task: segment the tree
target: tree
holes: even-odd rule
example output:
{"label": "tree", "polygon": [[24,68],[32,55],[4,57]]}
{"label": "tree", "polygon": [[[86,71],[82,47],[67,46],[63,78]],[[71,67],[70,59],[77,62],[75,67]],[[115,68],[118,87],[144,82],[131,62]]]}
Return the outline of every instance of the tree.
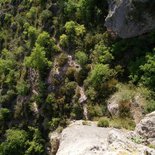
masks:
{"label": "tree", "polygon": [[29,129],[29,136],[30,138],[26,141],[25,145],[26,143],[27,148],[24,155],[42,155],[44,151],[43,143],[44,143],[43,139],[42,139],[40,131],[36,128],[32,127],[28,127]]}
{"label": "tree", "polygon": [[53,45],[54,41],[54,40],[51,39],[49,33],[44,31],[41,33],[40,33],[37,39],[36,43],[40,45],[40,46],[45,48],[51,46],[49,45]]}
{"label": "tree", "polygon": [[86,64],[88,60],[88,56],[82,51],[78,51],[75,55],[76,58],[78,63],[82,66]]}
{"label": "tree", "polygon": [[96,88],[100,88],[102,84],[103,84],[116,74],[114,70],[112,69],[110,69],[109,65],[105,64],[107,65],[101,64],[96,64],[91,72],[89,77],[88,78],[89,83],[94,87]]}
{"label": "tree", "polygon": [[38,43],[40,47],[43,47],[46,54],[47,58],[51,58],[52,51],[55,51],[54,45],[55,47],[55,42],[53,38],[51,38],[48,32],[42,31],[44,32],[40,33],[36,41],[37,45]]}
{"label": "tree", "polygon": [[85,25],[81,25],[73,21],[69,21],[67,22],[66,22],[65,26],[65,30],[67,34],[71,35],[75,34],[77,36],[83,36],[85,34],[86,30],[84,26]]}
{"label": "tree", "polygon": [[60,37],[60,45],[63,47],[67,47],[68,45],[68,36],[66,34],[62,34]]}
{"label": "tree", "polygon": [[143,74],[140,81],[145,85],[153,89],[154,91],[155,89],[155,77],[154,79],[155,75],[155,55],[153,54],[147,54],[146,57],[146,62],[145,64],[140,66],[140,70],[144,73]]}
{"label": "tree", "polygon": [[1,108],[0,111],[0,122],[4,122],[8,120],[10,116],[10,110],[6,108]]}
{"label": "tree", "polygon": [[25,64],[27,67],[31,67],[40,71],[43,71],[45,68],[50,66],[51,64],[50,60],[49,62],[45,55],[45,51],[44,47],[42,47],[38,44],[36,44],[36,46],[33,50],[30,56],[25,58]]}
{"label": "tree", "polygon": [[103,43],[100,43],[96,45],[95,48],[93,52],[93,58],[96,63],[101,63],[106,64],[111,62],[114,58],[112,54],[110,53],[110,49],[102,44]]}
{"label": "tree", "polygon": [[10,129],[6,131],[6,138],[5,142],[1,143],[0,148],[0,154],[3,155],[24,155],[25,145],[26,139],[27,141],[27,136],[28,136],[26,132],[23,130],[14,129]]}

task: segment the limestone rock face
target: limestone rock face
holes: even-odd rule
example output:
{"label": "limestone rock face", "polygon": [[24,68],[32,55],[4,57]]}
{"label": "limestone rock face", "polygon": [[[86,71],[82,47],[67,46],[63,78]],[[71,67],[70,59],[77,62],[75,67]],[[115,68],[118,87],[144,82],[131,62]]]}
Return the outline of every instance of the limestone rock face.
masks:
{"label": "limestone rock face", "polygon": [[137,124],[135,131],[143,137],[147,139],[146,140],[150,142],[150,143],[155,145],[155,111],[147,115],[141,120],[139,124]]}
{"label": "limestone rock face", "polygon": [[155,29],[155,13],[153,8],[155,7],[155,2],[154,2],[150,0],[109,0],[109,13],[105,21],[105,25],[109,31],[113,32],[116,35],[122,38],[129,38],[133,37],[138,36],[147,32],[149,32],[154,29]]}
{"label": "limestone rock face", "polygon": [[59,147],[60,138],[60,134],[56,132],[51,133],[53,132],[51,132],[49,135],[50,142],[51,146],[51,151],[50,149],[49,155],[55,155]]}
{"label": "limestone rock face", "polygon": [[91,126],[74,123],[70,125],[70,126],[63,130],[63,131],[60,138],[60,145],[58,151],[56,155],[134,155],[144,155],[148,154],[151,155],[155,155],[155,150],[140,144],[138,144],[131,140],[132,134],[129,132],[121,130],[110,128],[103,128],[95,126],[95,124],[91,124],[89,125]]}
{"label": "limestone rock face", "polygon": [[112,116],[112,117],[117,116],[119,116],[120,111],[119,106],[119,105],[115,100],[111,99],[108,104],[107,107],[108,110]]}
{"label": "limestone rock face", "polygon": [[[133,98],[127,101],[126,100],[126,105],[129,105],[129,107],[128,107],[130,111],[131,115],[133,118],[136,124],[139,123],[143,116],[142,112],[143,114],[143,111],[142,106],[141,106],[143,102],[143,98],[139,95],[135,95],[134,97],[133,95]],[[118,117],[121,112],[120,112],[122,107],[121,106],[122,99],[121,101],[118,96],[120,96],[117,93],[113,95],[108,101],[107,108],[112,117]]]}

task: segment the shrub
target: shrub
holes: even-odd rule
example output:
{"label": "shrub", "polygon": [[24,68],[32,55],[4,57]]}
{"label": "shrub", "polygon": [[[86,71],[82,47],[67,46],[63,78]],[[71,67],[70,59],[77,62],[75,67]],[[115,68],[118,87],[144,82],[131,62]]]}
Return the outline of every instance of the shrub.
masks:
{"label": "shrub", "polygon": [[67,63],[68,59],[67,54],[61,53],[57,60],[59,66],[61,67],[65,65]]}
{"label": "shrub", "polygon": [[68,36],[64,34],[63,33],[60,37],[60,45],[63,47],[67,47],[68,43]]}
{"label": "shrub", "polygon": [[105,110],[104,106],[99,105],[95,105],[89,104],[87,108],[88,110],[88,115],[89,119],[93,119],[95,117],[99,117],[103,116],[104,110]]}
{"label": "shrub", "polygon": [[[144,85],[149,87],[153,89],[154,91],[155,89],[155,77],[154,79],[155,75],[155,55],[153,54],[147,54],[146,58],[146,62],[145,64],[140,66],[140,70],[144,73],[143,74],[141,78],[141,81]],[[155,52],[155,49],[154,50]]]}
{"label": "shrub", "polygon": [[32,19],[32,21],[34,21],[36,17],[37,11],[37,7],[31,7],[29,11],[26,15],[27,18]]}
{"label": "shrub", "polygon": [[51,129],[54,130],[59,126],[61,119],[59,118],[53,118],[49,123]]}
{"label": "shrub", "polygon": [[82,124],[83,125],[91,126],[91,123],[88,121],[83,121]]}
{"label": "shrub", "polygon": [[103,118],[99,119],[97,126],[100,127],[109,127],[109,121],[107,119]]}
{"label": "shrub", "polygon": [[88,60],[88,56],[82,51],[78,51],[75,55],[77,62],[82,66],[86,64]]}
{"label": "shrub", "polygon": [[45,49],[38,44],[36,44],[36,46],[33,50],[30,56],[25,58],[25,64],[27,67],[31,67],[40,71],[40,72],[44,70],[46,68],[44,67],[49,67],[51,64],[50,60],[49,62],[48,59],[46,57]]}
{"label": "shrub", "polygon": [[73,105],[72,109],[71,114],[70,114],[72,119],[78,119],[78,120],[83,118],[83,110],[82,106],[79,106],[81,105],[77,103]]}
{"label": "shrub", "polygon": [[114,70],[112,69],[110,69],[109,65],[97,64],[96,64],[91,72],[89,77],[88,78],[89,84],[90,82],[93,87],[100,88],[102,84],[108,80],[116,74]]}
{"label": "shrub", "polygon": [[4,155],[10,155],[15,154],[22,155],[25,149],[25,143],[27,139],[27,135],[28,137],[27,133],[23,130],[18,130],[10,129],[6,131],[6,141],[2,143],[1,142],[0,149],[0,153],[2,153]]}
{"label": "shrub", "polygon": [[102,64],[110,63],[114,58],[112,54],[110,53],[110,49],[104,46],[103,43],[100,43],[96,45],[94,51],[93,50],[93,55],[94,57],[93,58],[95,62],[104,63]]}
{"label": "shrub", "polygon": [[23,95],[23,96],[27,94],[29,90],[30,86],[29,85],[26,81],[22,80],[18,82],[16,86],[16,87],[18,94]]}
{"label": "shrub", "polygon": [[76,70],[74,67],[68,67],[67,72],[66,70],[66,75],[70,81],[74,81],[75,80],[75,76]]}
{"label": "shrub", "polygon": [[10,112],[9,109],[5,108],[1,108],[0,111],[0,122],[3,121],[7,121],[8,120],[10,116]]}
{"label": "shrub", "polygon": [[46,20],[53,17],[52,16],[52,15],[51,11],[50,11],[46,9],[47,10],[43,10],[40,15],[40,18],[42,22],[48,21]]}
{"label": "shrub", "polygon": [[111,119],[110,122],[110,127],[118,128],[119,129],[123,128],[129,130],[134,130],[135,128],[135,122],[130,118],[113,118],[115,119]]}

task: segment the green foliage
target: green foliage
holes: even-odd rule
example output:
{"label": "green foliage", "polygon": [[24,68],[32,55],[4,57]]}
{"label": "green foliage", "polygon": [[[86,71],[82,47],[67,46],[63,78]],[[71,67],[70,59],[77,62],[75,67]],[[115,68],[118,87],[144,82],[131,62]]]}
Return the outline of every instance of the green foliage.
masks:
{"label": "green foliage", "polygon": [[29,90],[29,86],[27,82],[25,81],[19,81],[16,86],[16,87],[18,94],[22,95],[26,95],[27,94]]}
{"label": "green foliage", "polygon": [[[1,0],[0,3],[0,100],[1,107],[0,114],[0,132],[1,136],[0,155],[10,154],[39,155],[46,154],[44,149],[45,143],[44,139],[48,144],[48,131],[57,129],[61,131],[67,124],[67,119],[84,119],[83,104],[78,103],[81,95],[78,89],[79,86],[84,88],[84,92],[87,97],[86,104],[88,112],[88,118],[92,120],[101,117],[105,117],[108,115],[106,102],[111,95],[119,102],[121,118],[108,119],[110,127],[133,129],[135,124],[130,117],[130,101],[134,100],[135,96],[139,96],[141,105],[145,114],[155,110],[155,97],[154,93],[155,89],[154,52],[155,33],[153,31],[140,37],[128,39],[113,38],[104,26],[104,20],[108,12],[108,0],[56,0],[52,1],[44,0]],[[21,130],[15,129],[11,129],[11,135],[5,135],[10,127],[16,127],[19,126]],[[140,10],[146,5],[136,2],[134,6]],[[36,103],[38,112],[34,113],[31,107],[32,103]],[[146,9],[150,14],[154,5],[147,5]],[[71,55],[73,62],[68,63]],[[123,85],[116,85],[121,82]],[[8,140],[8,136],[13,138]],[[141,15],[139,10],[138,16]]]}
{"label": "green foliage", "polygon": [[10,118],[10,110],[6,108],[1,108],[0,111],[0,122],[4,122],[9,120],[8,119]]}
{"label": "green foliage", "polygon": [[58,127],[60,122],[60,118],[53,118],[49,123],[51,129],[54,130]]}
{"label": "green foliage", "polygon": [[154,54],[147,54],[146,58],[146,62],[145,64],[140,66],[140,70],[144,73],[143,74],[141,78],[141,82],[145,85],[153,89],[154,91],[155,85],[155,77],[154,79],[155,75],[155,58]]}
{"label": "green foliage", "polygon": [[43,142],[44,142],[41,136],[41,134],[39,130],[33,127],[29,127],[29,137],[31,137],[31,140],[27,140],[26,143],[27,148],[25,152],[25,155],[32,155],[30,154],[38,155],[42,155],[44,151]]}
{"label": "green foliage", "polygon": [[[38,30],[34,27],[32,26],[28,26],[27,32],[25,30],[25,34],[27,34],[30,40],[31,47],[33,47],[37,38],[38,34]],[[26,25],[25,23],[25,27],[27,27]]]}
{"label": "green foliage", "polygon": [[60,67],[65,65],[67,63],[68,59],[67,55],[65,53],[61,53],[58,58],[57,60],[58,64]]}
{"label": "green foliage", "polygon": [[28,13],[26,14],[27,18],[32,19],[30,20],[35,20],[37,12],[37,7],[31,7]]}
{"label": "green foliage", "polygon": [[105,109],[104,105],[93,105],[89,104],[87,108],[88,110],[88,116],[90,120],[91,118],[91,120],[96,117],[100,117],[104,115],[105,111]]}
{"label": "green foliage", "polygon": [[60,37],[60,44],[62,47],[66,47],[68,44],[68,36],[64,34],[63,33]]}
{"label": "green foliage", "polygon": [[77,36],[83,36],[84,35],[86,31],[84,25],[81,25],[73,21],[68,21],[70,22],[66,22],[65,27],[65,29],[66,33],[72,35],[70,34],[74,35],[75,34]]}
{"label": "green foliage", "polygon": [[140,144],[145,140],[140,136],[136,136],[132,138],[132,141],[138,144]]}
{"label": "green foliage", "polygon": [[110,69],[109,65],[105,64],[107,65],[100,64],[96,64],[93,68],[93,70],[92,70],[88,79],[88,80],[92,85],[92,86],[96,88],[99,87],[108,80],[116,74],[114,70],[112,69]]}
{"label": "green foliage", "polygon": [[78,51],[75,55],[76,58],[78,63],[82,66],[86,64],[88,61],[88,57],[84,52],[80,51]]}
{"label": "green foliage", "polygon": [[0,154],[7,155],[17,154],[20,155],[30,155],[32,154],[37,155],[41,155],[44,151],[44,149],[42,143],[43,143],[39,130],[32,127],[29,127],[29,133],[25,132],[27,131],[16,129],[10,129],[6,131],[6,139],[2,144],[1,142],[0,149]]}
{"label": "green foliage", "polygon": [[14,154],[23,155],[24,153],[25,147],[25,143],[27,139],[28,135],[27,134],[24,130],[19,130],[9,129],[8,131],[7,129],[6,136],[6,141],[2,143],[1,142],[0,149],[0,153],[2,153],[4,155],[10,155]]}
{"label": "green foliage", "polygon": [[120,129],[124,128],[125,129],[130,130],[134,130],[136,125],[134,121],[132,119],[128,118],[115,118],[113,119],[112,119],[108,122],[110,122],[110,127],[112,127]]}
{"label": "green foliage", "polygon": [[38,37],[36,43],[37,41],[37,45],[38,44],[42,47],[46,48],[50,46],[52,46],[54,41],[50,38],[50,36],[47,32],[43,32],[41,33],[40,33]]}
{"label": "green foliage", "polygon": [[99,119],[97,126],[100,127],[109,127],[109,121],[107,119],[103,118]]}
{"label": "green foliage", "polygon": [[71,114],[70,114],[72,119],[76,119],[79,120],[83,118],[83,109],[81,105],[77,103],[75,103],[72,108]]}
{"label": "green foliage", "polygon": [[36,44],[36,45],[32,52],[30,56],[25,58],[25,64],[27,67],[31,67],[40,71],[42,71],[46,68],[44,67],[49,67],[51,64],[51,62],[47,60],[45,53],[46,55],[44,47],[42,47],[38,44]]}
{"label": "green foliage", "polygon": [[102,44],[97,44],[95,47],[94,51],[93,52],[93,57],[95,62],[103,63],[106,64],[111,62],[114,58],[112,54],[110,53],[110,49],[109,49]]}
{"label": "green foliage", "polygon": [[48,19],[52,17],[52,15],[51,11],[50,11],[46,9],[47,10],[43,10],[41,13],[40,18],[42,22],[46,22]]}

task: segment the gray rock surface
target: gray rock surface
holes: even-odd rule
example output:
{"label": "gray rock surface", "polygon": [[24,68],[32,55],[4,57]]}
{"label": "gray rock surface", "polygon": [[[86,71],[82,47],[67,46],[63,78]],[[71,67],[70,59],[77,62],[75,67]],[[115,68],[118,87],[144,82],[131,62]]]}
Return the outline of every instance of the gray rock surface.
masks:
{"label": "gray rock surface", "polygon": [[155,146],[155,111],[145,116],[140,122],[140,123],[137,124],[135,131],[149,142]]}
{"label": "gray rock surface", "polygon": [[[130,111],[130,113],[134,120],[136,124],[139,123],[143,116],[143,108],[142,110],[143,97],[139,94],[137,94],[132,97],[132,98],[127,101],[126,100],[126,105],[130,105],[128,107]],[[121,95],[124,96],[121,94],[118,94],[116,91],[116,93],[112,95],[110,99],[108,101],[107,108],[112,117],[119,117],[120,112],[122,108],[121,106],[122,100],[120,98]]]}
{"label": "gray rock surface", "polygon": [[105,21],[105,25],[109,31],[121,37],[122,38],[129,38],[133,37],[138,36],[147,32],[149,32],[154,29],[155,29],[155,14],[154,12],[155,2],[150,0],[109,0],[109,13]]}
{"label": "gray rock surface", "polygon": [[60,138],[60,134],[56,132],[51,133],[53,132],[51,132],[49,135],[50,142],[51,146],[51,149],[49,153],[51,155],[55,155],[59,147]]}
{"label": "gray rock surface", "polygon": [[60,141],[60,145],[58,151],[56,155],[134,155],[144,155],[148,154],[151,155],[155,155],[155,150],[147,147],[143,145],[139,144],[136,143],[131,140],[131,136],[130,132],[125,131],[111,128],[105,128],[97,127],[94,123],[90,123],[90,126],[86,125],[82,125],[82,123],[79,123],[75,122],[65,129],[63,131],[61,135]]}
{"label": "gray rock surface", "polygon": [[118,117],[120,112],[119,105],[119,104],[115,99],[111,98],[108,102],[108,103],[107,107],[109,112],[110,112],[111,116],[114,117],[114,116]]}

